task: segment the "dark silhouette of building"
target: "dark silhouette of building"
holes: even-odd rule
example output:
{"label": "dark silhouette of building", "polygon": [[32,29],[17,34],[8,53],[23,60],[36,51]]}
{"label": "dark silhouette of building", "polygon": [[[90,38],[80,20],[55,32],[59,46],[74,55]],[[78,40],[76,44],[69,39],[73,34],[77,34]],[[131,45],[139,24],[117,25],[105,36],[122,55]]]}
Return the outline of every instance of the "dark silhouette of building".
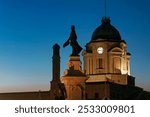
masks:
{"label": "dark silhouette of building", "polygon": [[57,44],[56,43],[53,47],[53,56],[52,60],[53,60],[52,64],[53,68],[53,77],[51,82],[50,89],[53,89],[51,90],[50,91],[50,99],[65,99],[65,88],[63,84],[62,82],[61,84],[60,77],[60,46]]}
{"label": "dark silhouette of building", "polygon": [[59,100],[63,99],[68,100],[104,100],[108,99],[117,100],[139,100],[150,99],[150,92],[146,92],[141,88],[135,85],[135,77],[131,76],[130,71],[130,58],[131,54],[127,50],[127,43],[122,39],[118,30],[111,24],[111,20],[105,16],[102,20],[102,24],[94,31],[90,41],[86,44],[86,48],[82,51],[83,61],[83,70],[82,67],[82,63],[80,59],[79,53],[73,54],[69,57],[68,66],[63,75],[64,76],[60,76],[60,47],[57,43],[53,47],[53,55],[52,60],[53,74],[52,79],[49,91],[29,92],[11,93],[0,93],[0,99],[21,99],[28,100],[26,99],[35,100],[40,100],[44,99],[55,100]]}

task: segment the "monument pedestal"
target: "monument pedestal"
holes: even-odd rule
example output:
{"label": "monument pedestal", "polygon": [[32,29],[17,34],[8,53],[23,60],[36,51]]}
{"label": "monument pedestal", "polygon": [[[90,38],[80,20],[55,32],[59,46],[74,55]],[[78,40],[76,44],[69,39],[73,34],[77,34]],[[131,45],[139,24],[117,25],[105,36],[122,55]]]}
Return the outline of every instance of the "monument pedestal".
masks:
{"label": "monument pedestal", "polygon": [[82,70],[81,64],[82,64],[80,60],[80,56],[70,56],[68,64],[68,68],[64,73],[64,74],[61,79],[62,83],[64,83],[64,84],[66,91],[66,99],[69,100],[80,100],[85,99],[85,85],[86,77],[83,71]]}

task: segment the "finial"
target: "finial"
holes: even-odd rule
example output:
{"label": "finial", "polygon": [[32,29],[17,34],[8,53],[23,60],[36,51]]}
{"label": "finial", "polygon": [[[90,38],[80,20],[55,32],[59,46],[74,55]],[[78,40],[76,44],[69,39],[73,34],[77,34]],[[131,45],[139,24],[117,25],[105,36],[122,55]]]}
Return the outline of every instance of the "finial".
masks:
{"label": "finial", "polygon": [[53,49],[59,48],[57,49],[61,48],[60,47],[57,43],[53,45]]}
{"label": "finial", "polygon": [[60,54],[60,46],[56,43],[53,47],[53,53],[54,57],[55,55],[59,56]]}
{"label": "finial", "polygon": [[105,23],[110,24],[111,20],[110,21],[110,17],[103,17],[101,21],[102,23],[103,24],[107,24]]}

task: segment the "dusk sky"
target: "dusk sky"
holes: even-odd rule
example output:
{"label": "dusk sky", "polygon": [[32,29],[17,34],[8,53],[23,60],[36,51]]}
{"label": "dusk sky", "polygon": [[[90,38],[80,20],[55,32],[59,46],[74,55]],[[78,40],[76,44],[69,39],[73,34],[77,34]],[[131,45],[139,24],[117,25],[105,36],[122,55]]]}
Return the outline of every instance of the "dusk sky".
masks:
{"label": "dusk sky", "polygon": [[[71,53],[71,47],[62,48],[62,46],[69,36],[70,32],[70,27],[73,23],[76,27],[76,31],[80,45],[85,49],[85,45],[90,41],[93,31],[101,24],[101,18],[105,15],[104,4],[104,0],[0,0],[0,92],[23,91],[28,91],[49,90],[49,86],[52,78],[52,46],[57,42],[61,47],[61,76],[67,67],[68,58]],[[111,19],[111,24],[116,27],[119,31],[121,35],[122,39],[126,41],[128,45],[128,50],[131,54],[131,75],[136,77],[136,85],[142,87],[146,90],[150,91],[150,0],[107,0],[107,14]],[[82,61],[82,55],[81,58]]]}

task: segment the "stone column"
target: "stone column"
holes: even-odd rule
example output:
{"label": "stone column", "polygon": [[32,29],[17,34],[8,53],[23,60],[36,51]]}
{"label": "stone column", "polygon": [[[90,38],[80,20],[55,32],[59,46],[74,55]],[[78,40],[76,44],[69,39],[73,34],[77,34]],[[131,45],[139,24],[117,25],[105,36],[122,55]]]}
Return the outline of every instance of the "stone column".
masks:
{"label": "stone column", "polygon": [[57,44],[56,43],[53,47],[53,51],[52,64],[52,72],[53,70],[52,74],[53,72],[52,77],[52,81],[49,83],[51,83],[50,88],[50,98],[53,100],[57,100],[64,99],[64,87],[60,80],[60,46]]}
{"label": "stone column", "polygon": [[52,67],[53,73],[53,80],[58,80],[59,82],[60,78],[60,46],[57,44],[56,43],[53,47],[53,52],[52,63],[53,69]]}

